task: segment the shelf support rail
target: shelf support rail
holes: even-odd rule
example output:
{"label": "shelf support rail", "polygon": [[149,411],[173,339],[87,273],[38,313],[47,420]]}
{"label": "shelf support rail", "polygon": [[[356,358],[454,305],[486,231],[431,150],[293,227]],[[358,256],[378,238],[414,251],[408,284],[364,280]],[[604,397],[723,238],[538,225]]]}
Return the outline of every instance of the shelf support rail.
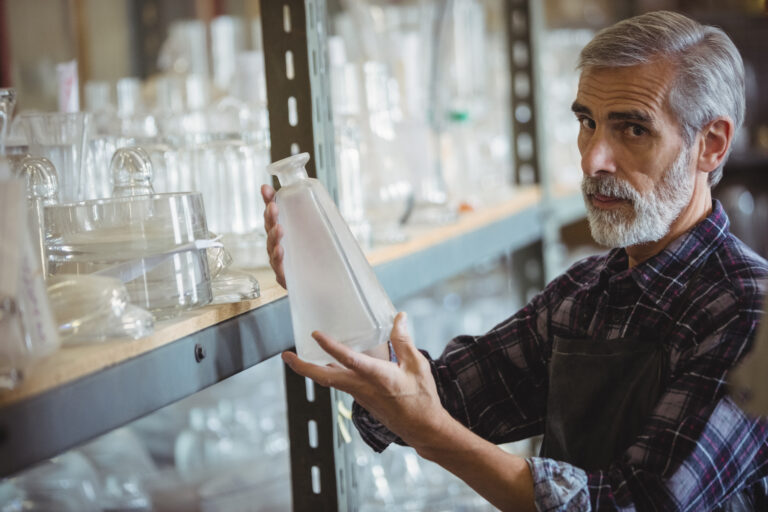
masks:
{"label": "shelf support rail", "polygon": [[[327,59],[327,12],[325,0],[260,0],[262,21],[272,162],[302,152],[309,152],[311,157],[306,167],[309,175],[320,180],[338,203],[334,155],[333,131]],[[286,366],[285,373],[290,451],[293,509],[299,511],[334,510],[347,511],[348,503],[343,464],[336,464],[343,456],[334,404],[337,400],[335,391],[315,385]]]}

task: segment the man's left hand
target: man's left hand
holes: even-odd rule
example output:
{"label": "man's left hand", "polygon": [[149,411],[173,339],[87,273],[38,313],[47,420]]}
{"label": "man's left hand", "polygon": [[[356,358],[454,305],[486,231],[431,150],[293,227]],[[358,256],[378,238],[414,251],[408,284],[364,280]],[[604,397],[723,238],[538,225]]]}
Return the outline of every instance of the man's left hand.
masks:
{"label": "man's left hand", "polygon": [[435,434],[455,421],[441,405],[428,360],[415,347],[407,331],[405,313],[400,313],[396,316],[390,336],[390,340],[398,362],[384,361],[353,350],[322,333],[315,331],[313,337],[323,349],[340,363],[322,366],[303,361],[294,352],[283,352],[283,359],[293,370],[323,386],[336,388],[349,394],[378,420],[412,447],[417,449],[428,446]]}

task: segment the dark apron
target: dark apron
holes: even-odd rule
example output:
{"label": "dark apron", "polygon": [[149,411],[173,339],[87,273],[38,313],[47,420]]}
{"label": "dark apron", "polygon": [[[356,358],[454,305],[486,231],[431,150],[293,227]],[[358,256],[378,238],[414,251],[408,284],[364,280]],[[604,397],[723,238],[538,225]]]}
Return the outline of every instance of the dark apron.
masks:
{"label": "dark apron", "polygon": [[[568,339],[554,336],[552,354],[549,369],[549,385],[545,431],[541,452],[542,456],[570,463],[587,471],[605,468],[631,446],[650,416],[667,384],[669,357],[665,342],[673,331],[690,297],[692,286],[687,286],[682,299],[674,310],[669,325],[654,339],[623,338],[610,340]],[[725,505],[725,510],[741,510],[736,499]],[[701,270],[700,266],[689,283],[695,281]]]}
{"label": "dark apron", "polygon": [[667,360],[666,351],[660,342],[634,339],[599,340],[567,339],[555,339],[551,357],[546,421],[542,455],[569,463],[588,471],[607,467],[620,454],[630,446],[643,427],[659,398],[666,380]]}

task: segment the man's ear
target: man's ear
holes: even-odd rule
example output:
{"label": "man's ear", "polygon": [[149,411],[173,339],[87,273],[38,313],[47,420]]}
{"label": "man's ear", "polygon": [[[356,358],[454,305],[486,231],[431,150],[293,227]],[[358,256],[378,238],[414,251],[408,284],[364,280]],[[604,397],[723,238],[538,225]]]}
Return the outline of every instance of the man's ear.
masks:
{"label": "man's ear", "polygon": [[699,153],[697,161],[697,170],[708,173],[713,171],[718,168],[723,161],[732,142],[735,129],[733,121],[727,117],[718,117],[709,123],[700,131],[699,148]]}

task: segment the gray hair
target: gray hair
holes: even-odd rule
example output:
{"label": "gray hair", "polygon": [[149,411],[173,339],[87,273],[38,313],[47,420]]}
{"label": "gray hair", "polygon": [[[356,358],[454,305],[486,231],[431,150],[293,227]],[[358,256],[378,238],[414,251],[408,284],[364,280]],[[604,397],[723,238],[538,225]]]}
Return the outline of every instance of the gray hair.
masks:
{"label": "gray hair", "polygon": [[[591,68],[620,67],[644,64],[658,58],[667,58],[677,66],[677,76],[669,94],[670,106],[681,124],[683,140],[688,148],[692,144],[697,132],[718,116],[727,116],[733,121],[735,132],[739,129],[743,121],[745,109],[745,86],[743,61],[737,49],[729,37],[720,28],[703,25],[681,14],[669,11],[656,11],[624,20],[599,32],[591,42],[582,50],[577,68],[583,70]],[[708,176],[709,186],[714,187],[721,179],[725,161],[732,148],[732,144],[721,165]]]}

